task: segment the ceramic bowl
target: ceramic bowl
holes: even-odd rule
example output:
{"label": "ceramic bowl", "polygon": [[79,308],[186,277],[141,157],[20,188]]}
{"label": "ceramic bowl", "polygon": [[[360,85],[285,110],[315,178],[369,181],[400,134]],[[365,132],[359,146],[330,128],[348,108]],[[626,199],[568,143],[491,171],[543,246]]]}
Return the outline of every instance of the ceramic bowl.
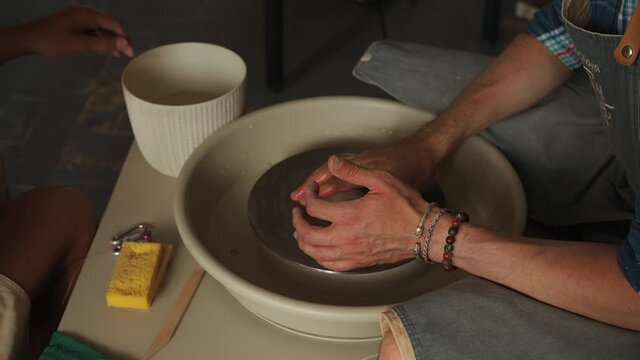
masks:
{"label": "ceramic bowl", "polygon": [[193,150],[208,136],[214,131],[240,116],[244,108],[246,68],[244,61],[232,51],[216,45],[204,43],[178,43],[158,47],[143,53],[131,61],[124,70],[122,76],[122,85],[127,110],[135,138],[143,156],[154,169],[166,175],[176,177],[184,163]]}

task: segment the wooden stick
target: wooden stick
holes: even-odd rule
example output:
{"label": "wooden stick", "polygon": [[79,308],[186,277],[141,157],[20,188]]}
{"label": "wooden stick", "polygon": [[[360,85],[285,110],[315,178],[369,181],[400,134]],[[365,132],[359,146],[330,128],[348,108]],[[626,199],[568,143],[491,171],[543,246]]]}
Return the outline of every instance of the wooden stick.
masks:
{"label": "wooden stick", "polygon": [[145,360],[149,359],[169,342],[172,337],[184,314],[192,298],[195,293],[204,274],[204,270],[202,267],[198,266],[190,276],[182,291],[165,320],[163,325],[157,334],[154,340],[142,358]]}

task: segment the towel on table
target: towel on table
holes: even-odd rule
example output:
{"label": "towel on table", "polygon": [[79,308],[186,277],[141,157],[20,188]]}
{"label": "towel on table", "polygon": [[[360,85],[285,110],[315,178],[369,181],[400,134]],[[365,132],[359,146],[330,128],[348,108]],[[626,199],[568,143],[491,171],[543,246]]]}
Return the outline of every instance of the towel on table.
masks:
{"label": "towel on table", "polygon": [[49,344],[39,359],[42,360],[112,360],[108,356],[75,339],[55,331]]}

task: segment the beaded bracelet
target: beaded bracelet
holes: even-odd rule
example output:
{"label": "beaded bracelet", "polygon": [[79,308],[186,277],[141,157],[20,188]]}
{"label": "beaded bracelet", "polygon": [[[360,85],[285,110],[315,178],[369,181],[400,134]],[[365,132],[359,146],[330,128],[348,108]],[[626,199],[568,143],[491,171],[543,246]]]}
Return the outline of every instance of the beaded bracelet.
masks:
{"label": "beaded bracelet", "polygon": [[457,212],[453,220],[451,226],[448,230],[448,235],[445,241],[442,265],[445,271],[450,272],[454,271],[458,268],[453,265],[453,255],[454,245],[456,240],[455,236],[458,234],[459,228],[463,223],[467,223],[469,220],[469,216],[464,212]]}
{"label": "beaded bracelet", "polygon": [[414,243],[413,252],[414,255],[417,259],[422,260],[420,253],[421,248],[420,239],[424,231],[424,224],[426,220],[432,209],[438,205],[437,202],[431,202],[427,207],[422,215],[418,224],[415,230],[415,236],[416,242]]}
{"label": "beaded bracelet", "polygon": [[435,216],[430,225],[428,229],[423,248],[422,249],[422,259],[424,262],[432,264],[434,262],[429,259],[428,252],[429,245],[435,228],[438,221],[443,214],[449,210],[442,208]]}

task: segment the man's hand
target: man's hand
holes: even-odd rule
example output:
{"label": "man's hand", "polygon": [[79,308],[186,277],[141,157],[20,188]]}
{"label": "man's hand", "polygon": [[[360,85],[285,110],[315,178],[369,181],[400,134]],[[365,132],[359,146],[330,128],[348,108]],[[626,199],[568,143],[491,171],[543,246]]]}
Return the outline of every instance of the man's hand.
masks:
{"label": "man's hand", "polygon": [[365,187],[369,190],[365,196],[357,200],[333,203],[318,198],[318,184],[313,182],[305,189],[303,195],[307,213],[311,216],[331,222],[329,227],[312,226],[303,218],[301,208],[293,209],[293,223],[296,230],[295,236],[301,249],[325,267],[339,271],[344,271],[377,264],[392,263],[413,257],[413,245],[415,241],[413,232],[423,210],[427,204],[417,192],[385,171],[364,168],[333,155],[328,162],[327,168],[332,176],[347,183]]}
{"label": "man's hand", "polygon": [[[433,172],[437,162],[435,158],[429,156],[428,152],[424,151],[425,146],[410,138],[389,146],[371,149],[357,154],[341,155],[342,158],[361,167],[382,170],[387,172],[402,181],[420,190],[424,188]],[[326,163],[316,170],[297,188],[291,194],[291,199],[298,202],[302,205],[306,205],[305,192],[314,182],[319,185],[318,194],[321,199],[340,192],[347,191],[357,186],[335,175],[329,168],[328,163]]]}
{"label": "man's hand", "polygon": [[90,52],[101,54],[109,53],[116,57],[123,55],[130,57],[135,55],[127,32],[117,18],[83,6],[71,6],[58,13],[22,25],[0,30],[0,63],[19,56],[29,54],[38,54],[53,57],[61,57]]}

